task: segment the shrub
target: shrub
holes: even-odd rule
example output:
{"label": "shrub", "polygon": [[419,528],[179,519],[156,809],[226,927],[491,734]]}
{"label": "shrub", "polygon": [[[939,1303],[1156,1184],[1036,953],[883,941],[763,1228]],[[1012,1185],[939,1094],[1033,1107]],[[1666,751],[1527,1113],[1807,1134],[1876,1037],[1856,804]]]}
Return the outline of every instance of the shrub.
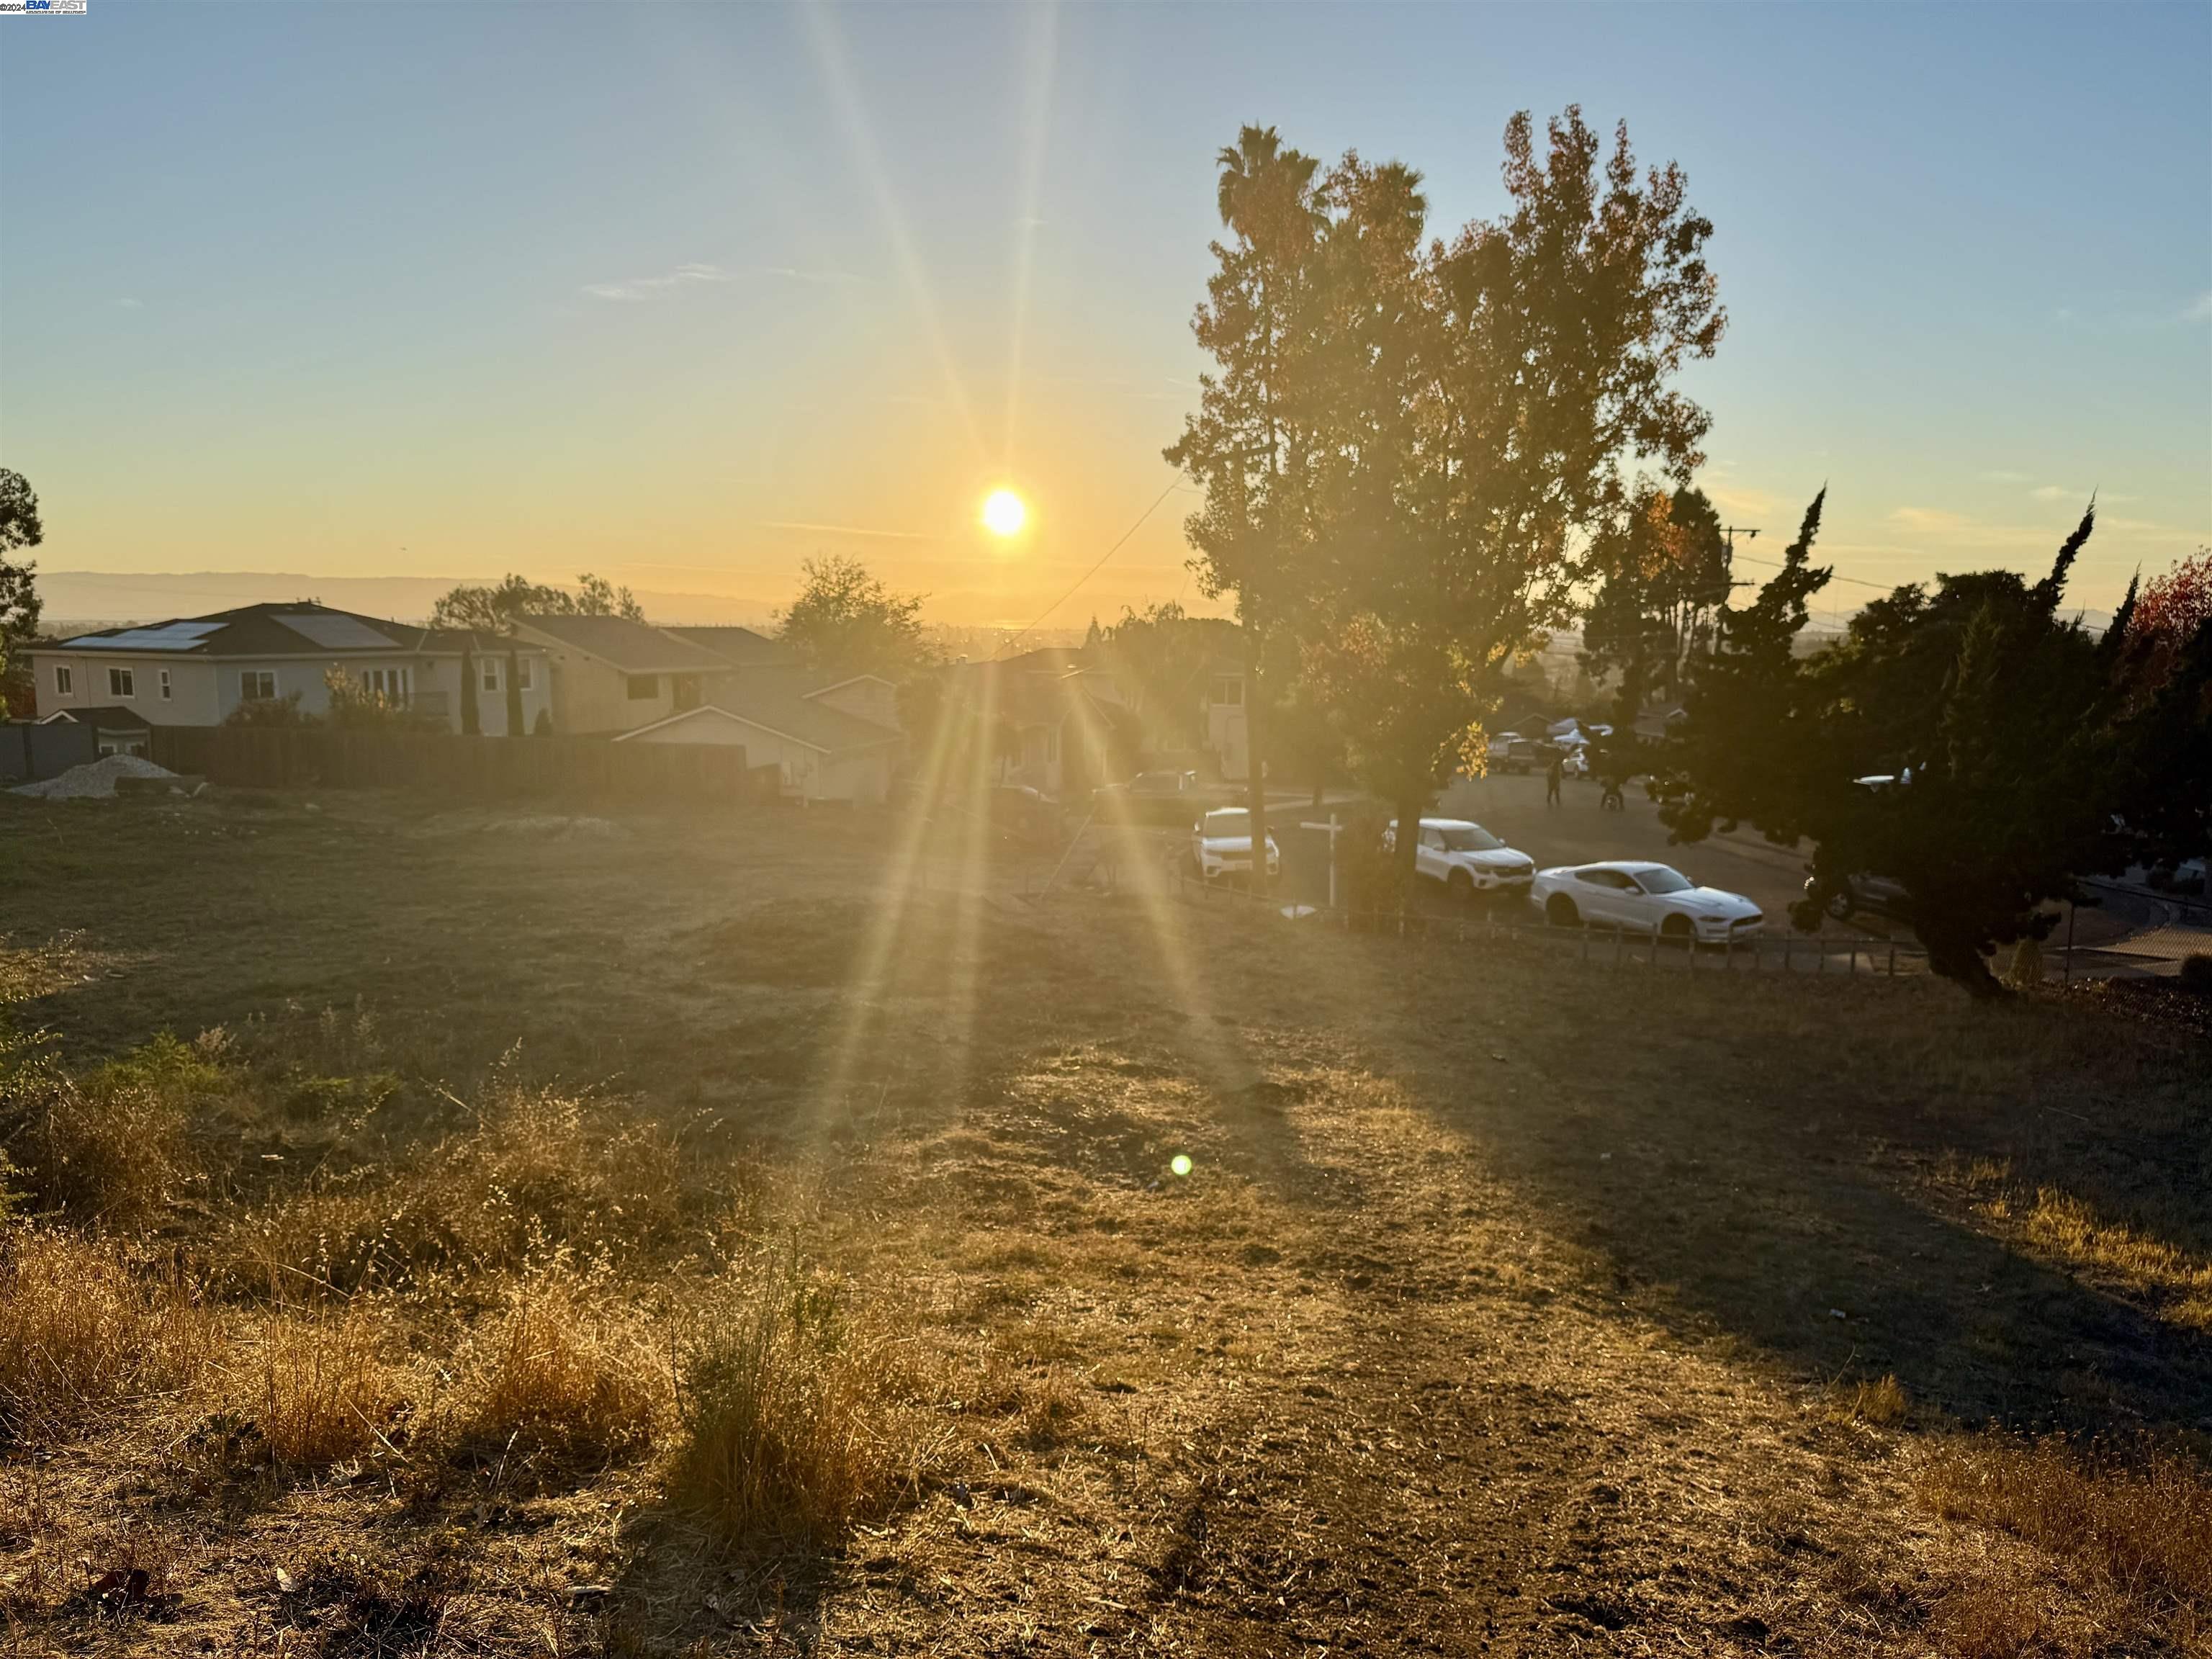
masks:
{"label": "shrub", "polygon": [[2196,952],[2185,957],[2180,964],[2178,973],[2179,983],[2185,988],[2199,994],[2212,995],[2212,954]]}
{"label": "shrub", "polygon": [[733,1540],[768,1535],[820,1541],[892,1506],[915,1489],[933,1448],[913,1406],[921,1392],[907,1355],[854,1304],[846,1286],[808,1271],[793,1252],[776,1255],[708,1314],[678,1358],[678,1406],[684,1435],[669,1481],[672,1495]]}
{"label": "shrub", "polygon": [[211,1357],[216,1339],[213,1322],[179,1274],[157,1271],[143,1255],[112,1240],[84,1237],[76,1232],[18,1223],[0,1227],[0,1427],[10,1438],[60,1425],[120,1398],[167,1389],[190,1382]]}

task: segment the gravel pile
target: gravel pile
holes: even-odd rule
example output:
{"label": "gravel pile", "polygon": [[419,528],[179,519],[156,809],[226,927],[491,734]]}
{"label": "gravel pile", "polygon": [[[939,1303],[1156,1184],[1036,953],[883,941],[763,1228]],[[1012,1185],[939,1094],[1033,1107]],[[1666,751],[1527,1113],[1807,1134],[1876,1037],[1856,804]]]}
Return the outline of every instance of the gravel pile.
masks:
{"label": "gravel pile", "polygon": [[179,775],[141,757],[117,754],[71,769],[51,779],[16,787],[11,792],[20,795],[46,799],[106,799],[114,797],[118,778],[169,779]]}

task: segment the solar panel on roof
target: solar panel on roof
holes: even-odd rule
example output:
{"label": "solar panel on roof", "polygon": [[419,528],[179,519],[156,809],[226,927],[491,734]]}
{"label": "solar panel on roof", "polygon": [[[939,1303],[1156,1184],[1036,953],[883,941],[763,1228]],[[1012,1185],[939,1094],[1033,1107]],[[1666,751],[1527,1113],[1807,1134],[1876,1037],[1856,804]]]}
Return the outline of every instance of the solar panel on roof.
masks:
{"label": "solar panel on roof", "polygon": [[209,635],[219,631],[225,623],[193,622],[170,623],[153,628],[127,629],[119,634],[67,641],[71,648],[113,649],[153,651],[191,649]]}
{"label": "solar panel on roof", "polygon": [[389,637],[348,615],[323,613],[277,614],[273,619],[319,646],[334,649],[354,648],[392,649],[395,642]]}

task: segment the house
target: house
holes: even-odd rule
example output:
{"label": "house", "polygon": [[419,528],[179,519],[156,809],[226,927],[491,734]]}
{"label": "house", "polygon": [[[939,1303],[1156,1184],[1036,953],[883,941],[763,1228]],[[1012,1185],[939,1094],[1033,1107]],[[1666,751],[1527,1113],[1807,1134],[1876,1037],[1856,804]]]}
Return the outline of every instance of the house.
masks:
{"label": "house", "polygon": [[505,734],[510,664],[520,696],[526,732],[550,705],[550,668],[544,651],[534,644],[458,630],[431,629],[298,601],[255,605],[194,618],[99,630],[30,648],[40,717],[122,709],[151,726],[220,725],[243,704],[297,698],[301,712],[314,716],[329,709],[326,676],[334,666],[361,688],[391,698],[420,718],[463,730],[463,663],[466,659],[483,732]]}
{"label": "house", "polygon": [[868,807],[884,803],[904,742],[902,734],[766,676],[740,675],[725,688],[735,707],[707,702],[617,736],[617,743],[742,744],[750,766],[777,765],[787,797],[806,802],[840,801]]}
{"label": "house", "polygon": [[94,752],[99,758],[117,753],[144,757],[150,744],[150,726],[144,717],[129,708],[116,706],[61,708],[44,717],[40,725],[78,725],[91,728]]}
{"label": "house", "polygon": [[615,734],[639,729],[705,705],[710,687],[737,669],[731,659],[676,633],[621,617],[528,614],[517,619],[517,635],[545,650],[551,665],[553,721],[557,730],[572,734]]}
{"label": "house", "polygon": [[981,663],[955,665],[948,670],[947,702],[958,718],[992,726],[1001,763],[1000,782],[1027,787],[1062,800],[1079,799],[1127,771],[1134,746],[1130,715],[1114,677],[1082,648],[1048,647]]}
{"label": "house", "polygon": [[1243,781],[1249,775],[1249,743],[1245,698],[1245,678],[1242,662],[1220,657],[1213,661],[1206,677],[1203,703],[1206,747],[1216,759],[1222,780]]}

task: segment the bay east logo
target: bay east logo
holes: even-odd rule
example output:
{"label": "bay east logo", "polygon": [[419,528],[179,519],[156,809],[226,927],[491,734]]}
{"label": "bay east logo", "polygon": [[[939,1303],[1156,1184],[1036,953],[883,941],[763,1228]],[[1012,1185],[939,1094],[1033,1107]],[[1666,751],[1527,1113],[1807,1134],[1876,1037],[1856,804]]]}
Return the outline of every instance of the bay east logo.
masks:
{"label": "bay east logo", "polygon": [[0,15],[82,14],[86,13],[88,0],[0,0]]}

